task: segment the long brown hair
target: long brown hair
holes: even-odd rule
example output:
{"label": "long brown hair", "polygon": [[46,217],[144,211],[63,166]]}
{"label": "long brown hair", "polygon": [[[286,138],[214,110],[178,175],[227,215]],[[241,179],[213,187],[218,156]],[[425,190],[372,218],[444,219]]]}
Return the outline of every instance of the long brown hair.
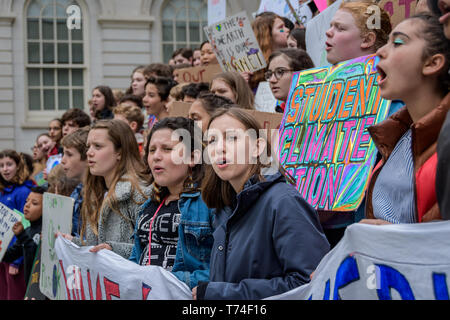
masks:
{"label": "long brown hair", "polygon": [[88,221],[94,234],[98,234],[98,225],[100,213],[104,206],[108,206],[116,213],[127,219],[118,209],[118,203],[115,191],[116,184],[119,182],[129,181],[131,185],[132,194],[137,191],[146,197],[140,186],[144,181],[148,181],[148,176],[145,172],[145,167],[142,161],[134,134],[129,126],[124,122],[120,120],[99,120],[90,130],[103,129],[107,130],[109,140],[113,143],[115,151],[120,153],[121,156],[115,169],[114,177],[106,197],[103,196],[108,190],[103,176],[94,176],[88,171],[83,182],[83,201],[81,210],[82,220],[81,239],[86,229],[86,223]]}
{"label": "long brown hair", "polygon": [[8,185],[15,184],[19,185],[23,184],[27,180],[28,180],[30,176],[30,172],[28,168],[22,155],[14,150],[8,149],[0,152],[0,159],[8,157],[12,159],[16,163],[17,169],[15,176],[9,181],[4,180],[3,176],[0,174],[0,192],[2,192]]}
{"label": "long brown hair", "polygon": [[221,80],[227,84],[231,89],[235,96],[236,102],[241,108],[248,109],[255,109],[254,102],[254,95],[249,85],[242,76],[238,73],[234,71],[225,72],[215,75],[211,83],[216,79]]}
{"label": "long brown hair", "polygon": [[[265,59],[267,62],[272,52],[272,30],[274,23],[277,18],[283,20],[283,18],[276,14],[271,12],[265,12],[255,18],[251,25],[260,48]],[[265,69],[255,71],[249,81],[250,88],[255,89],[261,81],[265,81],[264,76]]]}
{"label": "long brown hair", "polygon": [[[209,208],[220,209],[226,206],[230,206],[233,198],[236,194],[230,182],[222,180],[215,172],[212,165],[207,165],[205,171],[205,176],[202,185],[202,197],[205,203]],[[211,118],[208,124],[208,130],[213,120],[225,115],[230,116],[241,122],[246,129],[256,132],[256,137],[257,139],[261,138],[265,140],[266,153],[267,157],[271,157],[271,147],[269,142],[263,132],[262,127],[256,119],[250,114],[237,106],[229,108],[221,108],[216,111]],[[262,162],[259,156],[256,164],[250,164],[252,167],[245,181],[256,175],[259,182],[265,180],[261,172],[262,169],[270,167],[270,164],[263,161]],[[289,183],[294,184],[295,182],[281,166],[278,169],[287,179]]]}

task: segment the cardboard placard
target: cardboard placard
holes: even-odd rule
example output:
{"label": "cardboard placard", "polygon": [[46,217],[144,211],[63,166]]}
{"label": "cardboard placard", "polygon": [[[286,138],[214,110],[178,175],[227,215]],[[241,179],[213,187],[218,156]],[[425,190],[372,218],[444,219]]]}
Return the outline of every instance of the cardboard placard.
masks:
{"label": "cardboard placard", "polygon": [[55,234],[59,231],[66,234],[70,234],[72,229],[72,218],[74,202],[73,198],[67,197],[45,192],[43,198],[42,238],[41,266],[39,282],[40,291],[50,299],[64,299],[65,295],[63,279],[58,259],[55,250]]}
{"label": "cardboard placard", "polygon": [[169,117],[183,117],[187,118],[189,114],[189,110],[191,106],[192,103],[185,102],[179,101],[174,101],[171,109],[169,112]]}
{"label": "cardboard placard", "polygon": [[366,128],[382,121],[387,117],[391,101],[382,99],[378,88],[376,65],[379,59],[373,54],[340,63],[330,67],[316,68],[294,73],[288,98],[280,134],[279,157],[281,165],[296,179],[296,187],[302,195],[311,205],[319,210],[332,211],[355,211],[362,202],[370,174],[374,166],[377,150]]}
{"label": "cardboard placard", "polygon": [[210,83],[215,75],[223,72],[219,64],[212,64],[207,66],[199,66],[174,70],[174,74],[176,74],[178,84],[179,83],[198,83],[203,82]]}
{"label": "cardboard placard", "polygon": [[12,210],[2,203],[0,203],[0,261],[2,260],[14,235],[12,228],[17,221],[21,221],[21,216],[17,213]]}
{"label": "cardboard placard", "polygon": [[417,2],[416,0],[383,0],[378,3],[378,6],[382,8],[387,11],[390,16],[391,24],[393,28],[399,23],[405,19],[410,17],[414,15]]}
{"label": "cardboard placard", "polygon": [[220,64],[223,71],[232,71],[243,72],[248,71],[252,72],[257,71],[266,67],[266,62],[252,29],[250,21],[245,11],[244,11],[210,26],[204,27],[204,30]]}
{"label": "cardboard placard", "polygon": [[279,15],[279,16],[288,18],[291,22],[296,22],[297,20],[289,7],[288,1],[292,7],[296,15],[302,24],[306,24],[310,20],[313,18],[313,14],[307,4],[311,1],[307,1],[304,3],[300,3],[300,1],[288,0],[262,0],[261,1],[257,14],[264,12],[273,12]]}

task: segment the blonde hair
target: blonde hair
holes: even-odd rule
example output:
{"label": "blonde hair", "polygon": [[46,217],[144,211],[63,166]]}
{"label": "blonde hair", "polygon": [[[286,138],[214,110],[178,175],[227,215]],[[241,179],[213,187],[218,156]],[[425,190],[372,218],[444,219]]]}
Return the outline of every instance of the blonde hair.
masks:
{"label": "blonde hair", "polygon": [[[339,9],[345,10],[349,12],[353,17],[362,37],[364,37],[371,32],[375,33],[376,38],[373,51],[375,54],[376,51],[387,43],[392,27],[389,14],[382,8],[378,6],[375,2],[369,1],[359,1],[355,2],[344,2],[340,5]],[[372,16],[373,12],[368,9],[372,6],[377,6],[380,10],[380,27],[378,28],[369,29],[367,22],[370,17]]]}

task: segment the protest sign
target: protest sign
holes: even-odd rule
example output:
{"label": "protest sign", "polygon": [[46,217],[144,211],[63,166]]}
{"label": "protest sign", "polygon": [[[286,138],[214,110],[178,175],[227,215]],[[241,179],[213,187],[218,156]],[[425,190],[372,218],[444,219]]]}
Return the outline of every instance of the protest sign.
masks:
{"label": "protest sign", "polygon": [[255,106],[256,110],[266,112],[275,112],[275,109],[277,105],[277,99],[273,96],[272,91],[271,91],[269,82],[265,81],[259,83],[255,96]]}
{"label": "protest sign", "polygon": [[192,103],[188,102],[176,101],[174,101],[172,105],[172,107],[169,111],[169,117],[183,117],[187,118],[189,114],[189,110],[191,106]]}
{"label": "protest sign", "polygon": [[252,72],[257,71],[266,67],[266,62],[260,48],[252,29],[250,21],[244,11],[210,26],[204,27],[204,30],[220,64],[223,71],[234,71],[241,72],[248,71]]}
{"label": "protest sign", "polygon": [[306,26],[305,40],[306,46],[306,50],[310,56],[313,62],[316,67],[322,66],[329,65],[329,64],[326,58],[326,31],[329,29],[331,20],[342,2],[342,0],[338,0],[308,22]]}
{"label": "protest sign", "polygon": [[[309,1],[302,3],[300,1],[278,0],[261,0],[259,8],[257,11],[257,15],[263,12],[273,12],[279,15],[279,16],[288,18],[291,22],[296,22],[298,21],[295,16],[296,15],[302,24],[305,24],[314,17],[312,12],[308,5]],[[295,13],[295,15],[293,13],[289,7],[289,3],[291,6]]]}
{"label": "protest sign", "polygon": [[62,273],[64,295],[59,299],[76,300],[141,300],[170,299],[183,300],[192,299],[191,291],[187,285],[179,280],[170,272],[159,266],[141,266],[122,257],[109,250],[101,250],[96,253],[89,252],[90,247],[79,247],[66,239],[58,236],[55,247]]}
{"label": "protest sign", "polygon": [[41,293],[39,286],[39,281],[41,262],[40,264],[41,254],[41,242],[40,240],[37,248],[36,253],[31,272],[25,296],[25,300],[45,300],[46,296]]}
{"label": "protest sign", "polygon": [[385,120],[391,103],[381,98],[377,80],[378,74],[375,68],[379,58],[374,55],[369,55],[343,62],[330,67],[316,68],[294,73],[284,115],[282,127],[280,131],[279,156],[280,162],[295,179],[297,188],[304,198],[316,209],[328,211],[355,211],[361,203],[376,156],[376,148],[366,128]]}
{"label": "protest sign", "polygon": [[2,203],[0,203],[0,261],[2,260],[14,235],[12,228],[17,221],[21,221],[21,216],[17,213],[10,209]]}
{"label": "protest sign", "polygon": [[434,300],[449,299],[448,284],[448,278],[450,274],[450,253],[448,249],[450,245],[450,221],[414,224],[385,225],[381,226],[362,224],[354,224],[346,228],[344,236],[334,249],[327,254],[321,261],[315,271],[311,282],[280,295],[270,297],[271,300],[339,300]]}
{"label": "protest sign", "polygon": [[39,285],[41,292],[51,299],[59,299],[65,294],[62,290],[63,281],[57,257],[55,251],[55,234],[59,231],[66,234],[70,234],[72,227],[72,217],[74,201],[72,198],[49,193],[44,193],[43,200],[42,236],[42,243],[40,281]]}
{"label": "protest sign", "polygon": [[41,172],[40,172],[34,176],[34,179],[38,186],[41,186],[46,184],[48,182],[44,179],[44,175],[42,170]]}
{"label": "protest sign", "polygon": [[46,166],[47,174],[49,174],[54,167],[61,163],[62,158],[62,154],[58,154],[56,155],[50,156],[47,161]]}
{"label": "protest sign", "polygon": [[418,1],[412,0],[383,0],[378,3],[378,6],[388,12],[390,16],[391,23],[393,28],[399,23],[405,19],[410,17],[414,15],[416,6]]}
{"label": "protest sign", "polygon": [[215,75],[222,72],[222,70],[219,64],[210,64],[212,65],[194,67],[179,69],[174,70],[174,74],[176,74],[177,82],[180,83],[198,83],[203,82],[210,83]]}
{"label": "protest sign", "polygon": [[207,11],[208,17],[208,25],[210,25],[218,22],[225,19],[226,17],[226,0],[208,0],[208,13]]}

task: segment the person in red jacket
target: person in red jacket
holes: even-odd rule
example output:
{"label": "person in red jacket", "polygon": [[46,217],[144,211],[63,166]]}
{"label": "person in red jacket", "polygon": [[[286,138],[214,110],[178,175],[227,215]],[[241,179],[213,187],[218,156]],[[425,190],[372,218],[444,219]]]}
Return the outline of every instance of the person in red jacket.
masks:
{"label": "person in red jacket", "polygon": [[441,218],[437,203],[435,186],[437,158],[436,149],[438,136],[450,105],[450,95],[448,91],[450,80],[448,72],[450,61],[450,42],[446,39],[442,28],[437,17],[424,12],[405,20],[396,26],[390,35],[388,43],[377,51],[380,61],[377,66],[379,74],[378,84],[383,98],[392,100],[397,99],[405,102],[405,106],[386,120],[368,129],[381,155],[382,159],[373,172],[369,184],[366,199],[366,219],[361,222],[375,224],[398,223],[412,223],[429,221]]}

